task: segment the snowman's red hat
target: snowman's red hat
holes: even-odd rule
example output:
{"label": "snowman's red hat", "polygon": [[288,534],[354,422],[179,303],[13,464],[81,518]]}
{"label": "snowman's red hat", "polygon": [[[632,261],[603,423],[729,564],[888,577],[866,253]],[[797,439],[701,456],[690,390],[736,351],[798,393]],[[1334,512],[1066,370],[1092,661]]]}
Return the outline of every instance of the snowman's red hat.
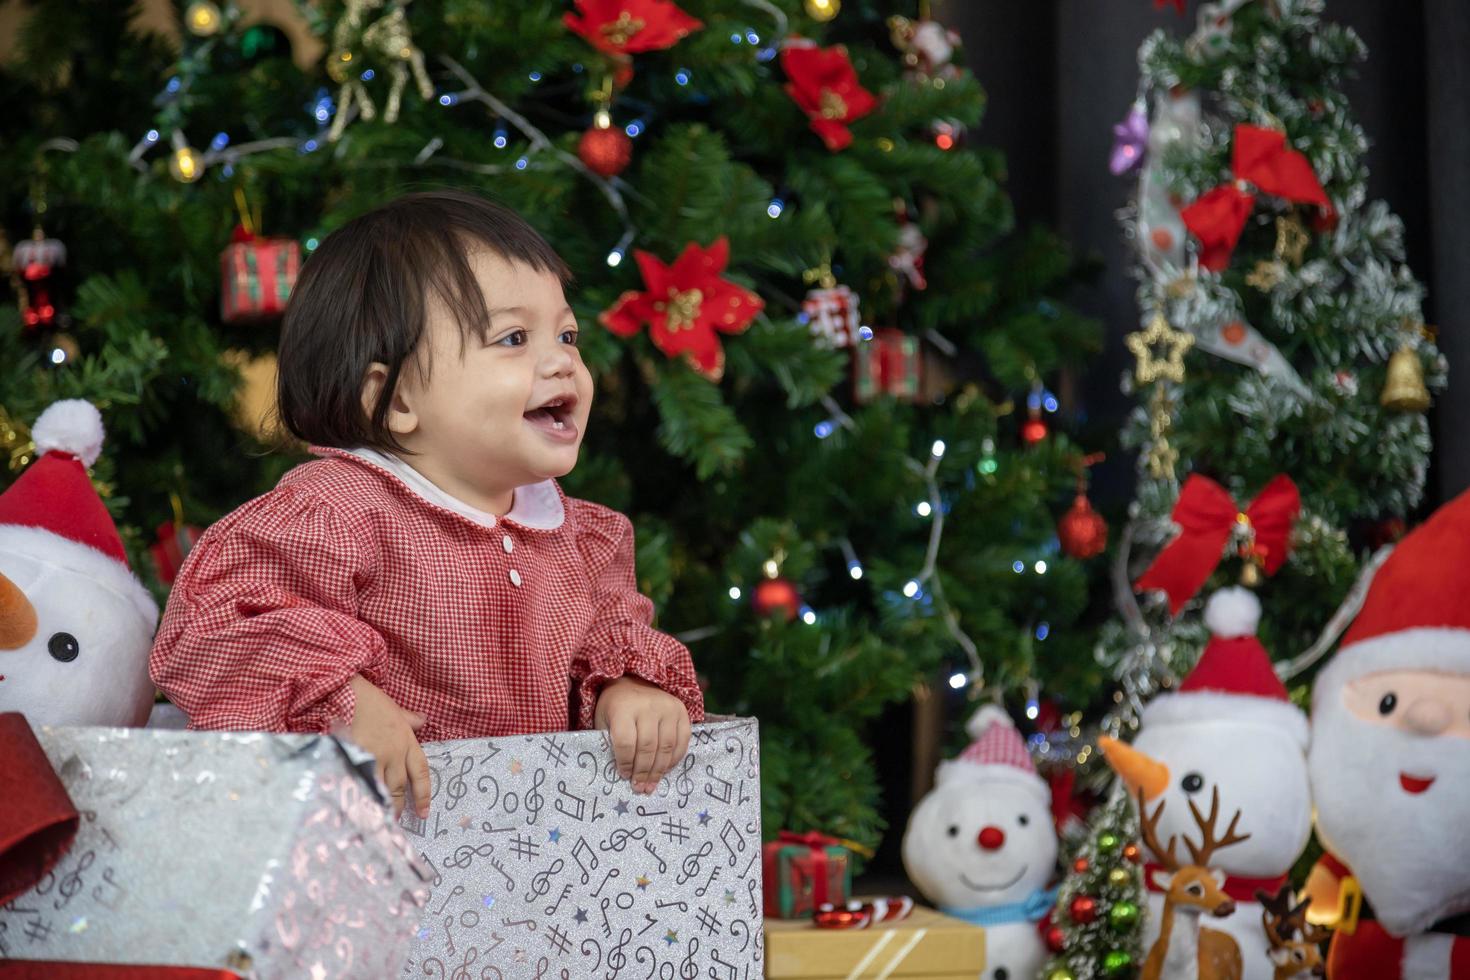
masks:
{"label": "snowman's red hat", "polygon": [[1430,518],[1401,540],[1373,578],[1362,608],[1342,640],[1338,652],[1321,672],[1314,686],[1314,701],[1347,680],[1375,672],[1399,670],[1420,670],[1470,674],[1470,588],[1465,583],[1466,562],[1462,543],[1470,539],[1470,493],[1465,493],[1439,508]]}
{"label": "snowman's red hat", "polygon": [[100,412],[84,400],[63,400],[50,405],[31,428],[38,458],[0,497],[0,550],[21,554],[83,574],[101,585],[128,597],[150,619],[156,619],[156,605],[141,584],[131,575],[118,531],[89,478],[86,470],[99,456],[104,436]]}
{"label": "snowman's red hat", "polygon": [[984,781],[997,780],[1026,787],[1036,793],[1040,799],[1050,803],[1050,787],[1037,774],[1029,752],[1009,715],[997,705],[987,703],[974,713],[965,726],[973,741],[954,759],[941,762],[935,777],[938,783],[961,779]]}
{"label": "snowman's red hat", "polygon": [[1140,720],[1143,725],[1222,722],[1268,726],[1281,730],[1304,749],[1308,743],[1308,725],[1305,713],[1291,703],[1284,685],[1275,672],[1269,655],[1255,634],[1262,610],[1255,594],[1238,586],[1217,591],[1206,604],[1205,621],[1212,635],[1195,667],[1174,692],[1156,697],[1143,711]]}

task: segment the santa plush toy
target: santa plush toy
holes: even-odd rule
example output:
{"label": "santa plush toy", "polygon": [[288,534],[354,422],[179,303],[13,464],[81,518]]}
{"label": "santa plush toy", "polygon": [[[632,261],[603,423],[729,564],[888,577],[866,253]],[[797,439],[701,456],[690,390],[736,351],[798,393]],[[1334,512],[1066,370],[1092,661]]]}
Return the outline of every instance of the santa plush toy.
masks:
{"label": "santa plush toy", "polygon": [[[1273,980],[1275,974],[1256,890],[1276,894],[1311,833],[1311,807],[1306,758],[1309,728],[1305,714],[1291,703],[1256,632],[1260,615],[1260,601],[1245,588],[1228,588],[1214,594],[1206,606],[1205,621],[1213,634],[1197,664],[1174,692],[1154,698],[1141,714],[1139,735],[1131,746],[1106,737],[1099,740],[1108,762],[1136,796],[1141,791],[1151,812],[1162,802],[1166,804],[1158,828],[1158,840],[1198,838],[1198,828],[1188,806],[1191,800],[1202,813],[1210,813],[1212,790],[1218,787],[1221,813],[1242,812],[1238,831],[1250,838],[1221,850],[1212,865],[1226,874],[1223,889],[1236,903],[1233,915],[1209,920],[1209,928],[1230,933],[1241,949],[1244,980]],[[1150,908],[1143,946],[1150,947],[1158,936],[1165,894],[1154,874],[1162,869],[1149,862],[1144,873]]]}
{"label": "santa plush toy", "polygon": [[1047,957],[1039,925],[1054,904],[1056,891],[1045,888],[1053,875],[1059,842],[1052,821],[1050,790],[1035,770],[1022,738],[1007,714],[997,706],[983,706],[966,725],[973,742],[955,759],[939,763],[935,788],[920,800],[911,817],[902,842],[903,863],[912,882],[944,913],[986,927],[986,980],[1031,980]]}
{"label": "santa plush toy", "polygon": [[1310,766],[1319,835],[1328,853],[1309,878],[1310,918],[1338,926],[1329,956],[1328,975],[1333,980],[1470,979],[1470,559],[1470,495],[1461,495],[1402,540],[1373,579],[1364,606],[1314,685]]}
{"label": "santa plush toy", "polygon": [[117,529],[89,480],[87,469],[98,457],[104,436],[99,411],[86,401],[70,400],[52,404],[31,429],[39,458],[0,496],[0,712],[20,711],[32,724],[141,726],[148,720],[154,692],[147,671],[147,658],[157,619],[157,606],[141,583],[131,574]]}

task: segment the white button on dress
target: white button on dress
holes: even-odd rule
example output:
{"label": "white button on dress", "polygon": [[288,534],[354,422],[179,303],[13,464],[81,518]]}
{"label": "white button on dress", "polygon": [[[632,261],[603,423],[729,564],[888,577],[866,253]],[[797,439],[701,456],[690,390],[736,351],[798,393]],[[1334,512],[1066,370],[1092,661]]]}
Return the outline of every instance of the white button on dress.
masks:
{"label": "white button on dress", "polygon": [[513,586],[519,587],[523,582],[519,573],[516,569],[511,569],[509,572],[509,578]]}
{"label": "white button on dress", "polygon": [[508,554],[513,552],[514,548],[514,544],[512,538],[508,535],[504,535],[502,541],[504,551]]}

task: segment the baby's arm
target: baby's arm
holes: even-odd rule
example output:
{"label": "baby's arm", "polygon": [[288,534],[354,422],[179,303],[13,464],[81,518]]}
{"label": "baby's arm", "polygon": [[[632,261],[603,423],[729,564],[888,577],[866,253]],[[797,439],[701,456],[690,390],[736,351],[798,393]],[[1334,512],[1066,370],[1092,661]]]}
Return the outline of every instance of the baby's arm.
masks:
{"label": "baby's arm", "polygon": [[360,588],[373,578],[372,558],[353,529],[345,527],[329,506],[306,494],[278,489],[241,509],[210,529],[196,545],[175,583],[149,661],[153,681],[186,713],[193,728],[320,733],[353,720],[356,700],[350,679],[359,673],[371,678],[385,664],[386,646],[383,636],[356,616]]}
{"label": "baby's arm", "polygon": [[635,574],[633,527],[626,517],[605,507],[578,501],[579,543],[591,577],[594,620],[572,664],[572,679],[579,683],[578,718],[580,727],[608,729],[620,772],[643,791],[651,791],[686,752],[691,723],[704,720],[703,701],[688,650],[674,638],[651,627],[653,603],[638,591]]}

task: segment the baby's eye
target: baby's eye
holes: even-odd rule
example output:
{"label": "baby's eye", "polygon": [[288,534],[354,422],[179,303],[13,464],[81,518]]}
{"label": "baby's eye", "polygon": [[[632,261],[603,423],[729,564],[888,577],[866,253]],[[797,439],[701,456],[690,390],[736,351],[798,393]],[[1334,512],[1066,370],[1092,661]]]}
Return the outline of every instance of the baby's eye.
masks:
{"label": "baby's eye", "polygon": [[573,346],[577,345],[579,337],[579,331],[575,329],[569,329],[562,331],[561,336],[562,342]]}
{"label": "baby's eye", "polygon": [[521,329],[517,329],[494,343],[495,345],[513,347],[526,345],[527,337],[525,330]]}

